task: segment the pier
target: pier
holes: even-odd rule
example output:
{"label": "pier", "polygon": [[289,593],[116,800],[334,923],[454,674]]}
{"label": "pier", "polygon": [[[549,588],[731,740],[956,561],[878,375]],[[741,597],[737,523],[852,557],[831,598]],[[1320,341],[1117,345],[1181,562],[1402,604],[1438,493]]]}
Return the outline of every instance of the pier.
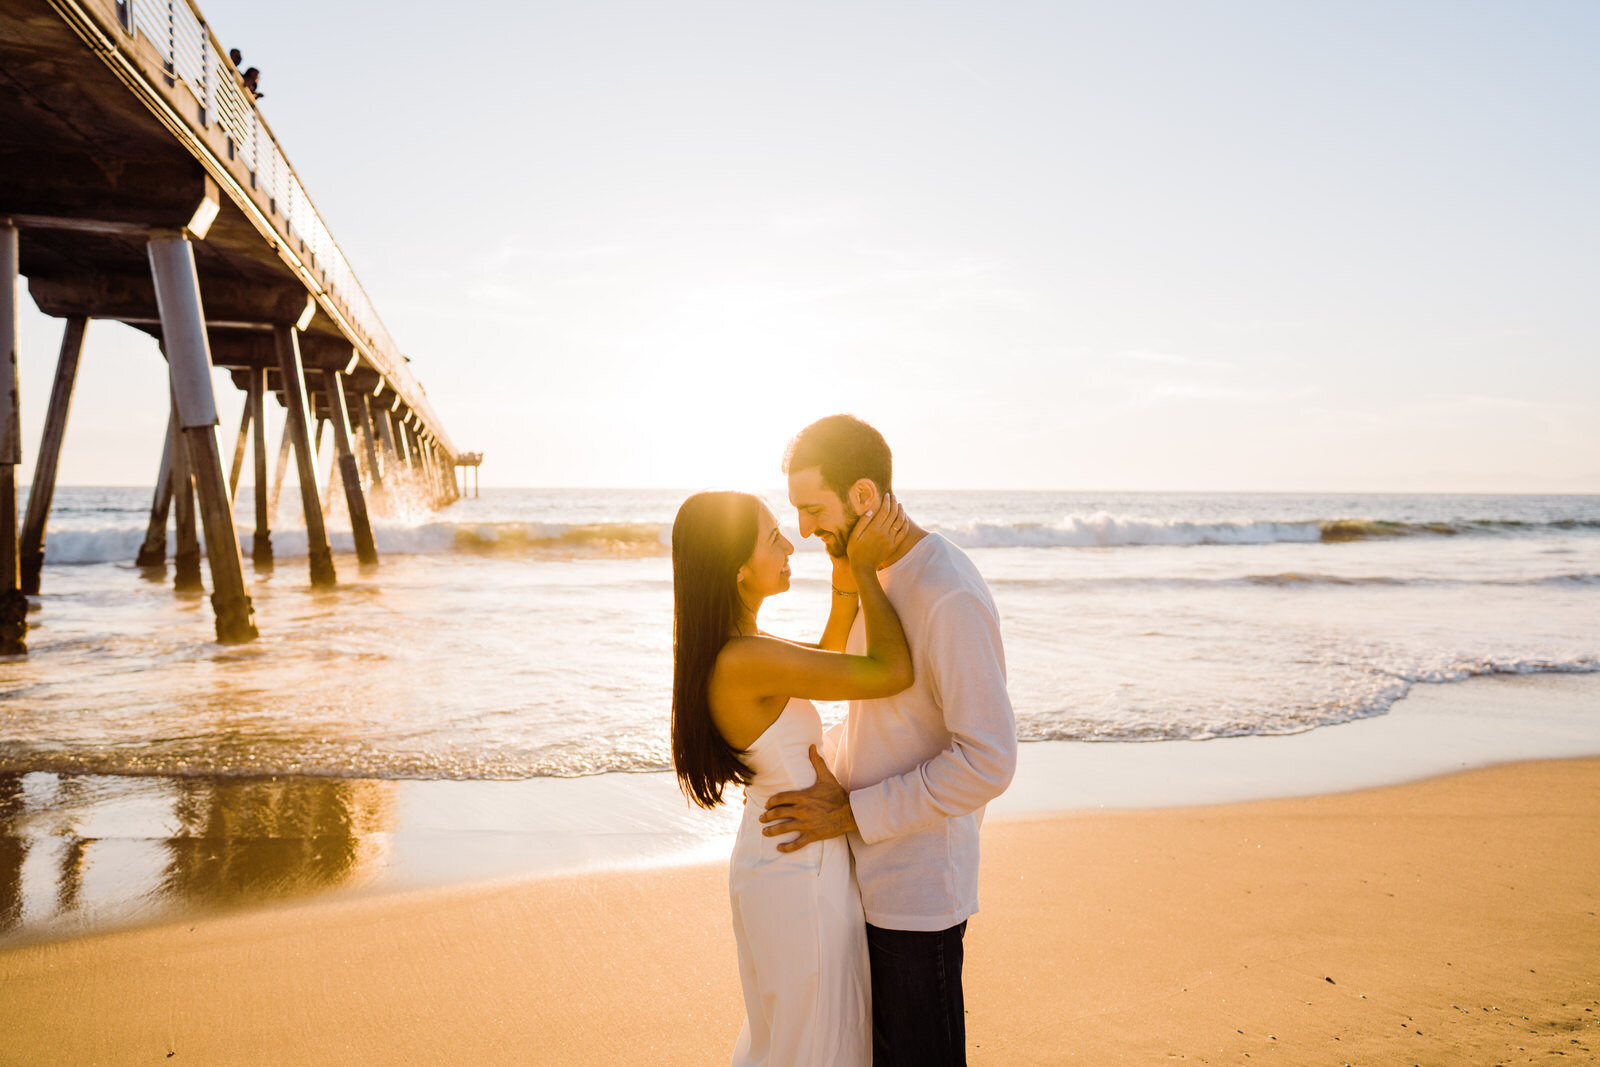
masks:
{"label": "pier", "polygon": [[[204,537],[218,641],[247,642],[258,634],[235,526],[234,503],[247,460],[254,486],[253,566],[272,567],[271,529],[289,461],[296,463],[312,585],[333,586],[338,581],[325,525],[326,490],[315,461],[325,430],[332,433],[333,465],[326,481],[339,480],[362,568],[379,563],[369,515],[400,494],[438,508],[460,497],[455,468],[482,460],[456,448],[220,43],[189,0],[0,0],[0,349],[7,357],[0,369],[0,655],[26,651],[28,595],[38,593],[57,465],[82,348],[93,318],[117,320],[157,337],[169,367],[172,416],[157,475],[140,566],[165,567],[169,516],[174,516],[176,586],[200,588],[200,537]],[[60,353],[23,522],[17,523],[17,466],[22,462],[17,365],[19,276],[40,311],[64,321]],[[246,399],[226,469],[211,368],[226,368]],[[270,396],[286,411],[271,479],[264,404]]]}
{"label": "pier", "polygon": [[459,454],[456,458],[455,464],[459,471],[460,482],[457,491],[460,496],[465,496],[467,492],[467,483],[469,471],[471,476],[472,496],[476,499],[479,495],[479,472],[483,457],[482,453],[475,452]]}

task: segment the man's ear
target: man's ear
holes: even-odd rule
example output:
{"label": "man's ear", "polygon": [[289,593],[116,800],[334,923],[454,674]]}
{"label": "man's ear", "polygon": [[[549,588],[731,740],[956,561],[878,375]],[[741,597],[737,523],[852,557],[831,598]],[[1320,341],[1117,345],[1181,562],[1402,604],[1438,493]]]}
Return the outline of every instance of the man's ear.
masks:
{"label": "man's ear", "polygon": [[858,480],[850,487],[849,494],[850,502],[853,509],[858,515],[863,515],[868,511],[876,511],[881,503],[881,495],[875,483],[871,479],[863,478]]}

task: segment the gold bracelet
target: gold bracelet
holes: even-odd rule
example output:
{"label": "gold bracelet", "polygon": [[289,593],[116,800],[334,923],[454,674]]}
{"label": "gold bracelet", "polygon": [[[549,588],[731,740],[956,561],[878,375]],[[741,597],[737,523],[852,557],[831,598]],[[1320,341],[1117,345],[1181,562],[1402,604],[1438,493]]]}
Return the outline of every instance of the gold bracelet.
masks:
{"label": "gold bracelet", "polygon": [[848,597],[858,596],[858,591],[847,591],[841,590],[836,587],[832,587],[833,594],[837,596]]}

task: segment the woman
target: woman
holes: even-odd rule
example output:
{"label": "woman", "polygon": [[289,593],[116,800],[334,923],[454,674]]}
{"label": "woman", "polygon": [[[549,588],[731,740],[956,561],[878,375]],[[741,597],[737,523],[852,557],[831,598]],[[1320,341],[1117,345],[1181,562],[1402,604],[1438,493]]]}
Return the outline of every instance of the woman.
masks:
{"label": "woman", "polygon": [[887,500],[876,516],[865,512],[850,535],[847,558],[859,592],[838,591],[823,644],[841,648],[859,602],[866,629],[867,655],[856,656],[790,642],[759,631],[758,615],[765,598],[789,589],[788,558],[794,550],[768,508],[748,493],[708,492],[689,497],[678,512],[673,531],[675,673],[672,728],[675,767],[684,793],[705,808],[718,805],[728,784],[745,785],[745,808],[730,866],[730,897],[747,1018],[733,1055],[734,1065],[869,1064],[871,1060],[870,986],[864,921],[846,840],[840,836],[784,854],[776,848],[785,838],[763,836],[759,816],[774,793],[808,787],[817,780],[809,749],[822,746],[821,723],[811,699],[840,700],[891,696],[912,684],[911,657],[899,621],[879,582],[876,568],[888,555],[905,520],[900,507]]}

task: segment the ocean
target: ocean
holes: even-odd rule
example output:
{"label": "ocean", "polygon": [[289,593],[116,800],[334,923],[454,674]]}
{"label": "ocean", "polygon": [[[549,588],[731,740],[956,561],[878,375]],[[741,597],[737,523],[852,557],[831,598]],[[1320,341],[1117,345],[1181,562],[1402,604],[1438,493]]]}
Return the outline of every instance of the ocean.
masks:
{"label": "ocean", "polygon": [[[240,648],[214,644],[210,604],[132,566],[149,506],[145,490],[65,488],[58,491],[28,656],[0,663],[0,770],[153,775],[308,775],[345,778],[512,779],[668,768],[671,609],[670,522],[686,491],[490,489],[441,511],[377,525],[380,568],[362,573],[347,531],[333,533],[341,587],[313,591],[306,575],[303,529],[274,532],[279,564],[266,576],[250,568],[249,493],[240,493],[241,536],[262,639]],[[1600,496],[1531,496],[1052,493],[904,491],[901,498],[917,521],[965,549],[989,582],[1002,615],[1012,697],[1022,740],[1181,740],[1295,732],[1383,713],[1414,684],[1485,674],[1600,671]],[[767,603],[762,622],[773,633],[814,640],[828,611],[828,561],[816,542],[800,540],[781,491],[765,494],[797,546],[792,591]]]}
{"label": "ocean", "polygon": [[[668,775],[672,597],[668,531],[685,491],[491,489],[442,510],[378,521],[379,568],[362,571],[339,515],[332,517],[339,588],[310,587],[303,530],[275,529],[276,567],[264,574],[250,566],[249,486],[240,490],[240,531],[261,639],[243,646],[218,646],[207,599],[173,592],[170,570],[142,571],[131,563],[145,532],[147,490],[60,488],[26,656],[0,660],[0,940],[48,936],[296,895],[724,855],[739,806],[704,813],[683,803]],[[1600,753],[1600,714],[1591,689],[1506,691],[1389,714],[1413,686],[1493,676],[1600,672],[1600,496],[1157,494],[903,490],[900,497],[915,520],[965,549],[989,582],[1001,613],[1012,701],[1028,771],[1001,801],[1025,809],[1178,803],[1356,787],[1492,760]],[[800,540],[781,490],[766,495],[796,546],[792,590],[764,607],[768,631],[811,640],[829,609],[829,563],[818,545]]]}

